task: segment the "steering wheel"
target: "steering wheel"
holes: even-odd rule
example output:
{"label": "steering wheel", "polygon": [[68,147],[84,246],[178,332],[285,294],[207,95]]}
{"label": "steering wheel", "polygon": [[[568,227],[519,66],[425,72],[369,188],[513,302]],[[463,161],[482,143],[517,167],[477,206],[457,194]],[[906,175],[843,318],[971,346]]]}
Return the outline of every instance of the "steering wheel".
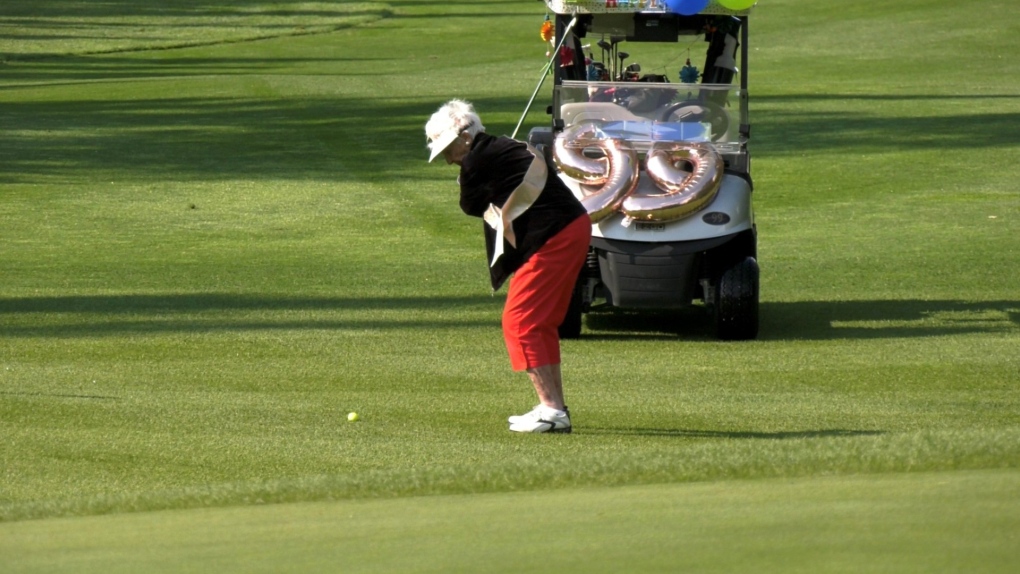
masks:
{"label": "steering wheel", "polygon": [[730,117],[726,110],[720,105],[710,101],[692,100],[685,100],[668,106],[664,111],[659,114],[658,120],[664,122],[703,122],[711,125],[712,141],[717,141],[726,134],[730,126]]}

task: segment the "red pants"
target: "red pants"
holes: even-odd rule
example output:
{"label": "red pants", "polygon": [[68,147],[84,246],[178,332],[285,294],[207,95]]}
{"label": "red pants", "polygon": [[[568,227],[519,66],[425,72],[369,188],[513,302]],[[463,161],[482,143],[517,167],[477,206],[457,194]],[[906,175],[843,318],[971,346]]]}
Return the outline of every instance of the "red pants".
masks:
{"label": "red pants", "polygon": [[502,318],[503,333],[513,370],[518,371],[561,363],[558,329],[566,314],[577,276],[586,258],[591,235],[591,220],[584,214],[551,238],[515,272],[511,280]]}

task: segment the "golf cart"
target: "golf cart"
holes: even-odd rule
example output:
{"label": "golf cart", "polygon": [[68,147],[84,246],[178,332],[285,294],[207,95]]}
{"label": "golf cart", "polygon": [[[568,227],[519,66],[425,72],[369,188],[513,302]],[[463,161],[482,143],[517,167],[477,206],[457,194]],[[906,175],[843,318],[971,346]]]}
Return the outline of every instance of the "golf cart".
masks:
{"label": "golf cart", "polygon": [[[748,10],[731,10],[715,0],[699,3],[701,11],[687,16],[670,11],[692,2],[652,0],[545,0],[555,34],[549,41],[554,46],[551,126],[532,128],[527,141],[538,148],[588,210],[594,224],[588,259],[577,282],[568,315],[560,329],[562,339],[580,336],[583,314],[597,307],[658,311],[691,307],[699,299],[713,318],[715,336],[724,340],[750,340],[758,335],[759,274],[756,231],[751,202],[753,186],[750,171],[747,74]],[[703,70],[691,64],[691,49],[700,46],[704,51]]]}

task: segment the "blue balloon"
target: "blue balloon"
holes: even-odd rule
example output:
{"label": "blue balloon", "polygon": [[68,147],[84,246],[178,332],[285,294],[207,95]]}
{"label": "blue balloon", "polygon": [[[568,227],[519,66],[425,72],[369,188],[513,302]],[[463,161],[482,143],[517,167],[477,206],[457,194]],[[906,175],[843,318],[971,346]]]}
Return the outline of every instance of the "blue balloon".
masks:
{"label": "blue balloon", "polygon": [[698,14],[708,6],[710,0],[666,0],[666,6],[671,12],[682,15],[691,15]]}

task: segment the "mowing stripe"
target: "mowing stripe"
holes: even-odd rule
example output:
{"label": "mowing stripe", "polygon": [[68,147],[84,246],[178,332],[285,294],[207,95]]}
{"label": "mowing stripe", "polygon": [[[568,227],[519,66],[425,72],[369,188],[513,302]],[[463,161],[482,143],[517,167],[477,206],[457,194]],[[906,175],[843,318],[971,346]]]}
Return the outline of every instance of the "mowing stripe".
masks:
{"label": "mowing stripe", "polygon": [[917,572],[1013,572],[1020,556],[1020,471],[990,470],[758,480],[497,494],[420,497],[397,500],[368,500],[155,512],[0,524],[0,551],[6,572],[183,572],[515,572],[554,568],[558,572]]}

